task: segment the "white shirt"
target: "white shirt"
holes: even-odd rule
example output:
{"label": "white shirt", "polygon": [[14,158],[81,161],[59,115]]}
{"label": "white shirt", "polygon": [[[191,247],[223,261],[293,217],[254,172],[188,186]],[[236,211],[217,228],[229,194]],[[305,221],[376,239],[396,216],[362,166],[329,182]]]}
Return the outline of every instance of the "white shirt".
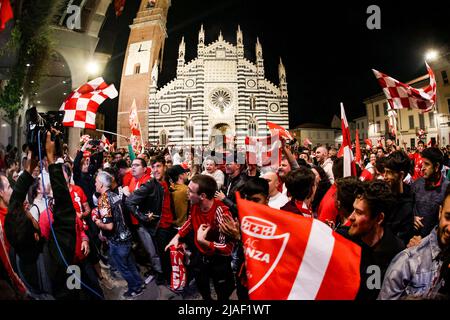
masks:
{"label": "white shirt", "polygon": [[212,177],[215,179],[217,184],[218,190],[220,190],[224,183],[224,174],[220,169],[216,169],[216,171],[215,172],[211,174],[206,171],[206,170],[202,172],[202,174],[211,176]]}
{"label": "white shirt", "polygon": [[286,195],[279,192],[274,196],[269,198],[269,204],[268,202],[269,207],[276,208],[274,209],[279,209],[284,206],[288,201],[289,203],[289,199]]}

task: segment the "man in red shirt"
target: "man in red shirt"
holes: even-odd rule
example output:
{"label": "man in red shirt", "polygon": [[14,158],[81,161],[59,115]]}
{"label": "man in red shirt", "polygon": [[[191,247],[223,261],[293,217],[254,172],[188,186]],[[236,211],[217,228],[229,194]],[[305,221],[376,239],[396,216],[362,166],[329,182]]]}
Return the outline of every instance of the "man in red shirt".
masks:
{"label": "man in red shirt", "polygon": [[414,161],[414,166],[413,181],[415,181],[422,177],[423,177],[422,167],[423,163],[423,160],[421,154],[424,149],[424,142],[422,141],[418,141],[416,152],[412,154],[409,154],[409,158]]}
{"label": "man in red shirt", "polygon": [[231,254],[233,247],[233,240],[220,231],[219,225],[226,215],[232,220],[228,207],[214,197],[217,186],[216,181],[212,177],[204,175],[198,175],[193,177],[189,185],[189,199],[191,202],[191,214],[188,219],[175,236],[166,247],[166,251],[173,244],[176,248],[179,244],[179,239],[185,237],[192,231],[194,234],[194,240],[195,246],[198,250],[192,258],[192,266],[196,274],[194,275],[198,289],[204,300],[211,300],[210,283],[211,278],[213,281],[215,290],[217,294],[218,300],[228,300],[235,286],[231,264]]}

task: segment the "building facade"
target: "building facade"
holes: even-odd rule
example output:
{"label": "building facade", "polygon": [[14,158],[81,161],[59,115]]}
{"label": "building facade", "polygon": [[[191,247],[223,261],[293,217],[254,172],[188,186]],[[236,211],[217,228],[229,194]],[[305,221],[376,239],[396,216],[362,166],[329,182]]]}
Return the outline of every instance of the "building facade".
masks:
{"label": "building facade", "polygon": [[264,136],[268,134],[266,121],[274,122],[288,129],[289,124],[288,111],[288,97],[285,67],[280,59],[278,68],[279,80],[278,86],[265,79],[263,51],[258,38],[256,44],[256,63],[249,61],[244,56],[243,34],[239,27],[236,33],[236,45],[226,42],[220,32],[217,40],[209,44],[205,44],[205,31],[202,25],[198,35],[197,57],[189,62],[184,61],[186,44],[183,37],[179,46],[176,78],[160,88],[156,88],[158,73],[156,64],[152,72],[152,84],[150,88],[150,101],[148,111],[148,134],[150,143],[165,145],[213,145],[217,136],[235,136],[237,144],[243,144],[246,136]]}
{"label": "building facade", "polygon": [[365,139],[369,138],[368,137],[368,121],[367,116],[363,116],[353,120],[355,127],[358,131],[360,143],[363,144]]}
{"label": "building facade", "polygon": [[342,138],[341,129],[329,127],[325,125],[313,123],[304,123],[289,131],[294,135],[302,146],[307,138],[312,144],[312,146],[322,145],[325,146],[333,146],[337,145],[336,138],[340,135],[342,143]]}

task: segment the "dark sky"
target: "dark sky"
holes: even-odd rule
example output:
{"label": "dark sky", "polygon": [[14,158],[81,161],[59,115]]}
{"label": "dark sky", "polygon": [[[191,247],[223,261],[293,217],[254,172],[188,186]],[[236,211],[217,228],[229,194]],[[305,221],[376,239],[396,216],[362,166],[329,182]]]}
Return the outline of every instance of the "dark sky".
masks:
{"label": "dark sky", "polygon": [[[262,45],[265,64],[266,78],[278,85],[277,69],[280,56],[286,68],[288,85],[290,128],[306,122],[330,124],[333,114],[339,115],[339,102],[344,102],[348,119],[365,115],[364,99],[381,91],[371,70],[375,68],[401,81],[406,82],[426,73],[423,56],[428,48],[435,48],[445,52],[449,51],[450,37],[450,24],[447,1],[428,1],[420,8],[412,3],[396,1],[335,1],[331,2],[315,1],[307,3],[298,1],[232,0],[173,0],[169,13],[167,26],[168,32],[164,55],[163,69],[159,79],[160,86],[175,78],[178,48],[182,35],[186,43],[186,62],[196,58],[197,43],[199,26],[204,23],[206,44],[213,42],[221,29],[225,40],[235,44],[237,24],[241,26],[246,50],[245,55],[250,61],[255,61],[255,44],[257,35]],[[127,1],[123,16],[116,20],[111,7],[103,32],[103,39],[110,38],[116,41],[101,41],[100,46],[114,45],[113,58],[105,71],[105,78],[119,86],[124,54],[129,32],[128,25],[132,23],[140,1]],[[369,16],[366,11],[370,4],[377,4],[381,10],[381,30],[369,30],[365,24]],[[114,100],[107,108],[117,108],[118,99]],[[115,119],[111,118],[109,126],[112,130]]]}

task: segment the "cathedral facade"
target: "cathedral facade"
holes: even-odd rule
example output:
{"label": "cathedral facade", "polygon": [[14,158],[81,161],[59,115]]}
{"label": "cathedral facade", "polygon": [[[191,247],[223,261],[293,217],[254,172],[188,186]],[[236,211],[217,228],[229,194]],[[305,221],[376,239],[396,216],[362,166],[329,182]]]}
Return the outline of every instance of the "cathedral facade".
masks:
{"label": "cathedral facade", "polygon": [[197,57],[189,62],[185,62],[185,42],[182,38],[179,48],[176,78],[160,88],[157,87],[158,63],[155,63],[151,72],[148,113],[148,141],[153,144],[182,146],[195,145],[208,145],[215,142],[217,136],[235,136],[235,143],[243,144],[246,136],[265,136],[269,133],[265,122],[271,121],[288,129],[289,124],[288,111],[288,95],[285,69],[281,59],[278,66],[279,86],[265,79],[263,51],[258,38],[256,44],[256,63],[244,58],[243,34],[239,27],[236,33],[236,45],[227,42],[219,35],[217,40],[209,44],[205,44],[205,31],[202,26],[198,34]]}

